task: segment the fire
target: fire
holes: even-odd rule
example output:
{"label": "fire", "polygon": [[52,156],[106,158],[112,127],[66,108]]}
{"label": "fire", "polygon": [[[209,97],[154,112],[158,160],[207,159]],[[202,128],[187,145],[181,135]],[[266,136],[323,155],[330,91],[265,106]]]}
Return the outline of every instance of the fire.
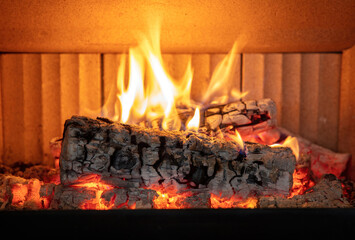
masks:
{"label": "fire", "polygon": [[[128,67],[126,67],[126,58],[122,57],[118,70],[116,86],[113,86],[108,98],[102,110],[102,115],[124,123],[136,123],[158,119],[162,119],[162,129],[179,130],[181,127],[181,122],[176,108],[177,104],[183,106],[190,106],[190,96],[193,73],[191,66],[191,59],[188,63],[186,70],[181,79],[174,79],[167,71],[164,67],[162,56],[160,49],[159,28],[152,28],[152,32],[146,36],[141,36],[139,42],[138,46],[129,49],[128,56]],[[128,73],[125,72],[128,68]],[[114,111],[114,116],[111,115]]]}
{"label": "fire", "polygon": [[291,198],[295,196],[296,195],[300,195],[304,194],[306,190],[307,190],[315,185],[314,181],[312,181],[309,171],[309,168],[307,167],[302,167],[304,168],[295,169],[294,173],[293,174],[293,185],[291,191],[290,189],[290,194],[288,198]]}
{"label": "fire", "polygon": [[28,192],[28,186],[23,184],[14,184],[11,189],[13,197],[12,199],[12,203],[16,205],[23,205],[26,199]]}
{"label": "fire", "polygon": [[234,196],[228,199],[229,198],[222,198],[216,195],[212,194],[210,199],[211,203],[211,208],[250,208],[252,209],[257,207],[258,200],[256,199],[258,198],[250,197],[246,199],[240,199]]}
{"label": "fire", "polygon": [[204,96],[200,103],[196,103],[192,101],[190,95],[193,76],[193,70],[191,66],[191,57],[188,61],[184,73],[178,78],[174,78],[165,68],[160,46],[160,35],[159,20],[150,24],[149,32],[145,35],[139,35],[137,46],[130,48],[127,54],[122,55],[117,73],[117,82],[112,86],[105,103],[101,110],[101,116],[125,123],[129,123],[133,124],[158,121],[163,129],[176,130],[180,130],[182,125],[178,112],[178,108],[195,108],[195,117],[188,123],[187,129],[196,131],[198,127],[197,119],[199,115],[197,105],[206,107],[211,104],[223,104],[231,101],[238,100],[246,94],[239,91],[239,86],[235,86],[235,71],[238,67],[239,55],[237,54],[240,44],[235,43],[231,50],[221,62],[216,67],[211,77],[209,86]]}
{"label": "fire", "polygon": [[243,140],[241,136],[237,130],[236,128],[235,131],[235,135],[230,135],[231,138],[232,136],[233,141],[234,141],[240,146],[243,151],[244,149],[244,144]]}
{"label": "fire", "polygon": [[187,197],[191,195],[191,193],[190,192],[178,193],[176,189],[174,188],[156,188],[155,191],[157,192],[158,196],[153,199],[155,209],[180,209],[189,208],[189,207],[184,201]]}
{"label": "fire", "polygon": [[191,120],[187,123],[187,129],[194,131],[197,131],[199,127],[200,123],[200,111],[198,107],[197,107],[195,111],[194,115]]}
{"label": "fire", "polygon": [[235,77],[234,75],[235,71],[238,66],[238,53],[237,55],[239,45],[236,40],[231,50],[227,55],[216,67],[212,75],[207,91],[203,100],[204,105],[225,104],[234,101],[239,100],[247,94],[247,92],[242,93],[238,90],[239,86],[234,85],[235,81]]}
{"label": "fire", "polygon": [[272,147],[289,147],[292,151],[295,156],[297,162],[299,158],[299,146],[297,138],[295,137],[288,136],[282,144],[273,144],[269,146]]}
{"label": "fire", "polygon": [[242,137],[236,128],[235,130],[233,126],[231,126],[226,128],[227,130],[226,132],[222,133],[221,132],[221,137],[225,138],[226,140],[230,140],[235,142],[241,149],[243,152],[244,150],[244,141]]}
{"label": "fire", "polygon": [[111,190],[113,189],[113,186],[103,183],[99,181],[93,181],[91,182],[86,182],[73,185],[72,187],[77,188],[75,187],[85,188],[89,190],[91,190],[95,192],[95,198],[88,200],[87,200],[82,203],[80,207],[81,209],[102,210],[106,210],[111,209],[114,205],[113,203],[109,202],[102,198],[102,193],[103,195],[104,191]]}

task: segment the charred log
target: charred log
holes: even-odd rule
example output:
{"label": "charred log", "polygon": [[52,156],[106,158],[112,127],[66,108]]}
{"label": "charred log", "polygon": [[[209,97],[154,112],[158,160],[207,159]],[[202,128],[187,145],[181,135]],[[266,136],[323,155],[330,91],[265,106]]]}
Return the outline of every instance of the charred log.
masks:
{"label": "charred log", "polygon": [[199,133],[184,131],[163,131],[136,126],[110,122],[75,116],[66,121],[60,159],[60,170],[62,184],[69,185],[82,182],[85,177],[95,174],[100,176],[100,180],[117,187],[132,188],[161,186],[165,187],[174,186],[179,190],[188,188],[207,189],[211,193],[225,197],[237,194],[245,197],[256,194],[261,195],[268,195],[272,194],[287,195],[292,185],[292,176],[295,166],[295,158],[290,149],[286,148],[272,148],[258,144],[246,143],[246,148],[242,149],[234,142],[215,138]]}
{"label": "charred log", "polygon": [[[276,104],[270,99],[262,99],[257,101],[253,100],[232,102],[224,105],[211,106],[200,110],[200,127],[204,127],[213,134],[214,131],[230,126],[237,128],[241,135],[247,135],[254,134],[268,130],[276,126]],[[179,117],[185,126],[187,122],[194,114],[194,109],[178,109]],[[162,119],[155,119],[154,121],[141,123],[139,124],[151,128],[161,128],[162,123]]]}
{"label": "charred log", "polygon": [[344,196],[341,183],[335,176],[331,174],[327,174],[313,187],[307,190],[307,192],[303,195],[297,195],[291,198],[284,198],[276,196],[264,197],[259,198],[259,206],[262,208],[347,208],[352,206]]}

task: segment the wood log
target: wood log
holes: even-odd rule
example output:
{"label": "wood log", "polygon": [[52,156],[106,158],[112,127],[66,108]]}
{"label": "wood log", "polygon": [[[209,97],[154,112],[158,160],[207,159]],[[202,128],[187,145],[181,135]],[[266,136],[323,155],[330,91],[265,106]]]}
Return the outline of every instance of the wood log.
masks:
{"label": "wood log", "polygon": [[285,198],[277,196],[272,196],[260,197],[258,202],[260,208],[348,208],[352,206],[344,196],[341,183],[335,176],[331,174],[327,174],[313,187],[308,190],[304,195],[297,195],[291,198]]}
{"label": "wood log", "polygon": [[[241,135],[244,136],[265,131],[274,127],[277,125],[276,110],[276,105],[274,101],[270,99],[262,99],[257,101],[255,100],[239,101],[221,105],[211,106],[201,109],[200,114],[200,127],[205,127],[211,132],[230,126],[237,128]],[[179,117],[183,124],[183,130],[189,119],[191,119],[194,114],[194,109],[189,108],[187,109],[178,109]],[[140,123],[142,125],[151,128],[161,128],[162,119],[155,119],[155,121]]]}
{"label": "wood log", "polygon": [[50,209],[57,209],[61,210],[70,209],[102,210],[113,209],[149,209],[153,208],[153,199],[158,195],[154,190],[138,188],[116,188],[110,187],[106,189],[98,187],[86,186],[69,186],[59,185],[55,187],[53,200],[51,202]]}
{"label": "wood log", "polygon": [[300,148],[300,156],[307,156],[312,175],[315,180],[319,180],[322,176],[328,174],[332,174],[339,178],[344,177],[348,166],[351,161],[351,155],[347,153],[337,153],[316,144],[309,141],[308,140],[285,129],[280,127],[276,129],[286,136],[292,136],[297,138]]}
{"label": "wood log", "polygon": [[35,178],[27,179],[20,177],[15,176],[8,174],[0,174],[0,209],[30,209],[34,210],[41,209],[46,209],[48,201],[52,193],[50,189],[54,187],[54,184],[45,184],[37,179]]}
{"label": "wood log", "polygon": [[232,126],[236,127],[240,131],[242,135],[246,134],[257,133],[276,126],[277,122],[276,117],[276,106],[275,102],[270,99],[262,99],[257,101],[255,100],[240,101],[231,103],[225,105],[210,107],[204,110],[204,118],[203,125],[213,130],[217,130],[219,128],[223,128],[227,126]]}
{"label": "wood log", "polygon": [[272,194],[287,195],[292,185],[292,175],[295,168],[295,158],[290,149],[281,147],[275,148],[253,143],[246,143],[246,148],[242,150],[239,145],[232,141],[210,137],[204,134],[187,131],[164,131],[132,125],[116,123],[100,118],[96,119],[74,116],[66,121],[63,136],[62,150],[60,157],[60,175],[62,184],[69,185],[85,182],[85,178],[93,174],[100,176],[100,180],[117,187],[132,188],[142,187],[146,188],[174,186],[179,190],[190,188],[199,189],[207,189],[211,193],[225,197],[229,197],[235,194],[245,197],[252,195],[268,195]]}

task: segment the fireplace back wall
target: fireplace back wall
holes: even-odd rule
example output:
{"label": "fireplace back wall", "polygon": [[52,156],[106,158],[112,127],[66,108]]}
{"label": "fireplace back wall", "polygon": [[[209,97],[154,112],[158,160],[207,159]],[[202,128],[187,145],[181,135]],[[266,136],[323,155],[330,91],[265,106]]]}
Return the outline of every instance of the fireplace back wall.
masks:
{"label": "fireplace back wall", "polygon": [[[134,32],[143,30],[146,25],[143,16],[153,13],[162,17],[162,46],[167,67],[173,76],[181,75],[190,56],[194,70],[192,97],[197,100],[201,98],[216,65],[240,36],[246,36],[239,53],[240,67],[235,73],[235,84],[243,91],[250,91],[244,99],[272,98],[277,103],[279,125],[333,151],[355,153],[355,51],[354,42],[355,24],[353,12],[355,5],[353,1],[335,1],[330,3],[321,1],[303,1],[297,4],[284,1],[219,1],[204,3],[200,1],[180,1],[176,3],[164,4],[156,1],[138,5],[130,1],[106,1],[104,5],[99,1],[67,3],[63,1],[38,1],[35,5],[29,1],[15,1],[11,3],[1,2],[0,37],[0,76],[1,80],[0,143],[1,162],[9,164],[19,161],[38,163],[53,164],[49,148],[49,141],[54,137],[61,136],[65,120],[75,114],[85,114],[87,109],[99,109],[105,101],[112,83],[116,77],[120,53],[135,43]],[[351,174],[355,178],[354,167]]]}

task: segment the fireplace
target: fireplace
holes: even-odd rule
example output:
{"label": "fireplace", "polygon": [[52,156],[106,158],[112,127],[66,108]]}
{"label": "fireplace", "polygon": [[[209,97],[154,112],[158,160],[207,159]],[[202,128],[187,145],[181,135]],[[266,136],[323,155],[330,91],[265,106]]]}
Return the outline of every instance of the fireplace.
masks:
{"label": "fireplace", "polygon": [[[9,219],[39,217],[50,219],[73,214],[77,219],[98,217],[110,219],[117,215],[137,219],[147,216],[165,216],[167,223],[162,227],[167,232],[174,216],[183,221],[201,216],[205,216],[204,229],[219,220],[226,226],[223,216],[234,222],[233,216],[243,216],[251,221],[251,213],[265,220],[268,213],[276,219],[278,214],[294,216],[300,213],[311,215],[319,220],[327,213],[349,221],[349,214],[353,214],[354,194],[352,182],[355,176],[350,157],[355,154],[354,96],[354,86],[355,30],[353,12],[355,7],[352,1],[288,3],[281,1],[251,3],[242,1],[233,1],[203,3],[183,1],[178,3],[149,2],[142,4],[125,1],[92,2],[88,3],[58,1],[54,4],[41,1],[35,4],[27,1],[2,3],[2,16],[0,34],[1,121],[0,136],[2,176],[2,214]],[[140,91],[154,95],[158,85],[164,98],[162,111],[156,113],[155,99],[136,94]],[[123,209],[128,210],[88,213],[82,213],[78,209]],[[135,209],[184,208],[177,211],[149,210],[133,213]],[[159,76],[180,80],[174,85],[160,82]],[[183,105],[174,114],[164,108],[168,104]],[[49,213],[5,210],[52,209]],[[316,207],[326,208],[347,207],[344,211],[325,209],[318,211]],[[263,208],[245,212],[238,208]],[[133,100],[127,97],[136,86]],[[173,115],[179,117],[178,128],[175,120],[170,120]],[[288,209],[301,207],[314,208],[307,212],[303,209]],[[197,125],[190,125],[195,117],[199,117]],[[138,116],[143,107],[145,111],[144,117]],[[125,108],[130,105],[127,116],[123,114]],[[143,81],[130,85],[136,78]],[[72,208],[78,211],[61,211]],[[279,210],[265,208],[288,208]],[[171,96],[175,102],[170,104]]]}

